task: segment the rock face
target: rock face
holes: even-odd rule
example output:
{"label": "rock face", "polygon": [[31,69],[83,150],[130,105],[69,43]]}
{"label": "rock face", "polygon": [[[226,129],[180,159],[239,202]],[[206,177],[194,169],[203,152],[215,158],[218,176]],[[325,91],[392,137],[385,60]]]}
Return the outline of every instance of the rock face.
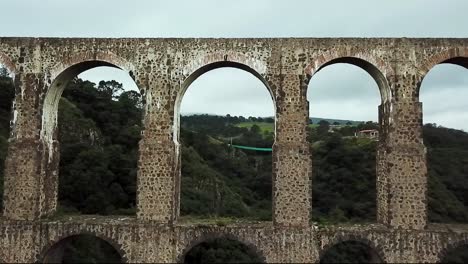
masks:
{"label": "rock face", "polygon": [[[82,233],[92,234],[107,241],[119,251],[126,262],[180,262],[188,250],[205,239],[222,236],[234,238],[253,248],[268,262],[317,262],[328,248],[342,241],[355,240],[368,245],[386,262],[434,262],[439,260],[447,250],[468,241],[468,226],[435,226],[427,223],[427,186],[425,148],[422,139],[422,105],[419,101],[420,84],[426,73],[435,65],[448,62],[468,67],[468,39],[431,39],[383,38],[365,39],[344,38],[334,39],[115,39],[42,38],[0,38],[0,62],[13,74],[16,90],[8,156],[6,162],[3,218],[0,222],[0,260],[8,262],[33,262],[53,259],[55,250],[65,238]],[[271,94],[276,108],[275,142],[273,148],[273,221],[259,224],[217,225],[184,225],[178,222],[180,180],[179,121],[180,102],[188,86],[201,74],[218,67],[234,67],[248,71],[260,79]],[[97,66],[113,66],[128,72],[136,82],[143,95],[145,105],[144,130],[139,147],[137,202],[137,217],[123,219],[78,217],[57,221],[48,218],[56,211],[58,172],[57,109],[60,96],[68,81],[81,72]],[[360,226],[339,226],[316,228],[310,225],[312,165],[307,141],[308,107],[306,96],[308,82],[319,69],[335,63],[351,63],[366,70],[378,83],[382,99],[379,109],[380,130],[377,163],[377,193],[378,223]]]}

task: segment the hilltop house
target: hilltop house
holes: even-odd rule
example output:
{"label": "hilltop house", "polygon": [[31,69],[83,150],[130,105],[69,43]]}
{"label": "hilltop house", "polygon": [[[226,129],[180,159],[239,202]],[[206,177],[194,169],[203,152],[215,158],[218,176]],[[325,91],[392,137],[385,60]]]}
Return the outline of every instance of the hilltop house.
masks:
{"label": "hilltop house", "polygon": [[357,132],[355,132],[355,137],[365,138],[374,139],[378,139],[379,135],[379,131],[376,129],[369,129],[367,130],[361,130]]}

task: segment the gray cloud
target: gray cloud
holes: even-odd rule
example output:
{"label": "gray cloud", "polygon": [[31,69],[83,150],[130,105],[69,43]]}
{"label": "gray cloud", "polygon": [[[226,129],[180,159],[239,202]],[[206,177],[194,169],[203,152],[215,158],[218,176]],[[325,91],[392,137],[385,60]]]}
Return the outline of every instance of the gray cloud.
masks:
{"label": "gray cloud", "polygon": [[461,0],[409,0],[377,1],[367,0],[331,0],[327,1],[305,0],[284,1],[280,0],[238,0],[234,1],[220,0],[203,0],[195,1],[189,0],[169,1],[147,0],[83,0],[79,1],[45,0],[38,1],[28,0],[17,0],[4,2],[2,10],[9,10],[2,15],[3,21],[12,21],[11,26],[2,29],[4,35],[15,36],[44,36],[137,37],[280,37],[301,36],[320,37],[355,36],[359,37],[388,36],[424,37],[445,36],[459,37],[467,34],[465,29],[460,29],[459,25],[466,24],[467,18],[464,11],[468,9],[468,2]]}
{"label": "gray cloud", "polygon": [[[400,0],[384,1],[362,0],[330,0],[326,1],[306,0],[238,0],[234,1],[220,0],[189,0],[169,1],[147,0],[87,0],[75,1],[53,0],[17,0],[2,2],[2,18],[5,23],[0,30],[1,36],[95,37],[347,37],[468,37],[468,15],[468,0]],[[186,112],[207,112],[219,114],[272,115],[272,102],[263,84],[245,72],[228,69],[205,73],[189,88],[183,102],[182,110]],[[317,116],[362,120],[376,120],[379,94],[375,84],[370,77],[357,68],[335,65],[318,73],[311,81],[308,95],[312,115]],[[468,106],[464,101],[468,84],[468,70],[454,67],[448,69],[445,65],[434,68],[424,80],[421,91],[421,100],[424,106],[425,122],[433,122],[468,130],[467,114]],[[134,82],[125,75],[118,75],[115,70],[94,69],[79,76],[94,81],[115,79],[123,83],[126,88],[135,89]]]}

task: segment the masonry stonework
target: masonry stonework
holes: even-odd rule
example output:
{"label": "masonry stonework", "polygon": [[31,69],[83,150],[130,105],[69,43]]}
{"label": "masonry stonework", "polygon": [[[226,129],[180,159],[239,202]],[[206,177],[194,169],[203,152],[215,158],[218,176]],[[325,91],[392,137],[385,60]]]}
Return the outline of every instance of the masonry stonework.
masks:
{"label": "masonry stonework", "polygon": [[[16,93],[11,120],[12,126],[5,172],[4,209],[0,224],[0,260],[8,262],[33,262],[53,259],[54,251],[68,236],[90,234],[109,242],[121,255],[125,262],[171,262],[182,261],[185,253],[198,243],[217,237],[235,238],[255,250],[267,262],[317,262],[327,249],[340,242],[352,240],[369,245],[383,262],[437,262],[449,249],[468,242],[468,225],[435,225],[427,222],[427,185],[425,148],[422,139],[422,105],[419,101],[419,88],[426,73],[437,64],[447,62],[468,67],[468,39],[343,38],[251,39],[156,39],[0,38],[0,62],[13,74]],[[275,106],[275,142],[273,148],[273,218],[271,222],[226,225],[184,224],[179,221],[180,185],[179,106],[186,89],[201,74],[218,67],[235,67],[249,72],[261,80],[270,93]],[[137,217],[108,217],[78,216],[60,220],[53,219],[57,202],[59,151],[57,136],[57,105],[62,92],[68,81],[81,72],[97,66],[113,66],[124,70],[135,80],[144,98],[144,129],[140,143],[137,182]],[[349,63],[365,69],[377,81],[383,101],[379,107],[380,130],[377,157],[377,224],[317,227],[310,223],[312,171],[311,155],[307,141],[308,105],[306,97],[309,82],[317,71],[334,63]]]}

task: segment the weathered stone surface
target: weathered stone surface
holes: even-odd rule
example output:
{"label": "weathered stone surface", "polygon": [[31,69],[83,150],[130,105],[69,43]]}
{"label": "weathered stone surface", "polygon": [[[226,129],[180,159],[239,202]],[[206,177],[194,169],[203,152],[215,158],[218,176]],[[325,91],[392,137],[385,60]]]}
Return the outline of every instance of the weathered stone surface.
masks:
{"label": "weathered stone surface", "polygon": [[[22,262],[41,261],[53,245],[70,236],[83,233],[93,234],[107,241],[121,253],[126,262],[168,262],[181,261],[188,250],[204,239],[221,236],[232,237],[252,247],[268,262],[315,262],[328,248],[341,241],[358,240],[375,249],[380,258],[387,262],[437,262],[447,250],[468,241],[468,228],[464,226],[431,225],[427,223],[427,187],[425,150],[422,139],[422,106],[419,100],[420,85],[427,72],[438,63],[449,62],[468,67],[468,39],[347,38],[243,39],[154,39],[0,38],[0,62],[14,74],[16,93],[12,118],[12,129],[5,173],[4,210],[0,225],[0,260],[8,262]],[[179,110],[186,88],[201,74],[218,67],[236,67],[252,73],[264,83],[274,101],[276,113],[275,138],[273,157],[273,222],[221,226],[213,225],[183,225],[178,221],[180,188]],[[57,200],[59,145],[57,138],[57,102],[68,81],[81,72],[97,66],[112,66],[120,68],[134,78],[144,97],[145,109],[143,137],[139,145],[140,152],[137,181],[137,217],[120,219],[75,217],[67,220],[54,221],[47,218],[55,212]],[[312,164],[307,139],[308,102],[306,98],[308,83],[317,71],[331,64],[344,62],[363,68],[377,81],[383,101],[378,111],[381,128],[377,159],[377,223],[363,226],[336,226],[317,228],[310,225]]]}
{"label": "weathered stone surface", "polygon": [[309,263],[318,262],[328,249],[341,242],[356,241],[366,244],[385,262],[392,263],[424,262],[433,263],[439,261],[448,250],[468,242],[468,225],[432,225],[425,230],[392,229],[379,224],[331,226],[324,228],[310,227],[306,228],[284,227],[276,226],[270,223],[262,223],[219,225],[188,225],[178,224],[171,226],[140,221],[134,218],[100,217],[72,217],[67,219],[56,221],[49,220],[37,221],[11,221],[4,219],[0,224],[1,239],[0,258],[6,262],[41,262],[54,246],[60,245],[64,238],[79,234],[93,235],[106,241],[118,251],[125,262],[142,263],[181,262],[188,251],[197,244],[212,238],[225,237],[235,239],[254,249],[257,254],[267,262],[282,263],[288,262],[301,263]]}

